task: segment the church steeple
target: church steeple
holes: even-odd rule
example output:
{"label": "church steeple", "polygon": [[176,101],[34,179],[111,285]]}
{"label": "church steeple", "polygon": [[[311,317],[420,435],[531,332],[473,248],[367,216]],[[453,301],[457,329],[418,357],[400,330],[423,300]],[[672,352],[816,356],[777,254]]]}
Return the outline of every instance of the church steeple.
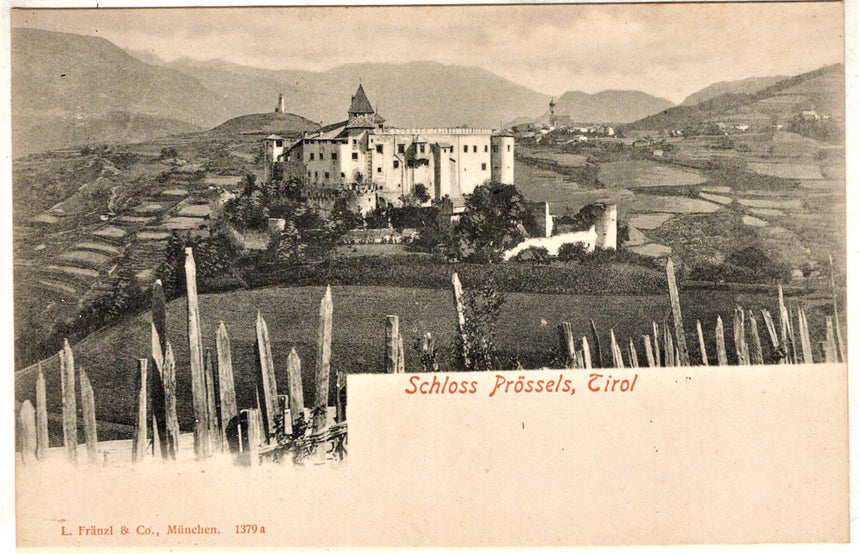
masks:
{"label": "church steeple", "polygon": [[352,118],[359,115],[370,115],[375,113],[370,102],[367,97],[361,84],[359,84],[357,91],[352,97],[350,106],[348,112],[349,117]]}

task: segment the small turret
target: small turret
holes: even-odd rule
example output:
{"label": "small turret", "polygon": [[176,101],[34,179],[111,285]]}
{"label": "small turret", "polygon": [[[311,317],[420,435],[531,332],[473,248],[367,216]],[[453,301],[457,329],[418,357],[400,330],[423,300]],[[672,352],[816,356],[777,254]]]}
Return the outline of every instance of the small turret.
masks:
{"label": "small turret", "polygon": [[283,93],[280,93],[278,98],[278,102],[275,109],[275,113],[285,113],[285,101]]}

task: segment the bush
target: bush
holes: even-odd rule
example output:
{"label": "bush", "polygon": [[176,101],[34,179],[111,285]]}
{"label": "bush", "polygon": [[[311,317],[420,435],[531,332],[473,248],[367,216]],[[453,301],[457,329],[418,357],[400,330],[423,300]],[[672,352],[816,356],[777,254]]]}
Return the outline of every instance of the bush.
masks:
{"label": "bush", "polygon": [[548,264],[552,261],[552,257],[546,248],[544,247],[531,246],[523,250],[513,257],[513,261],[521,263],[531,263],[535,265],[542,264]]}
{"label": "bush", "polygon": [[582,262],[588,254],[587,247],[584,243],[580,242],[575,243],[566,243],[561,245],[558,250],[557,257],[559,261],[568,262]]}

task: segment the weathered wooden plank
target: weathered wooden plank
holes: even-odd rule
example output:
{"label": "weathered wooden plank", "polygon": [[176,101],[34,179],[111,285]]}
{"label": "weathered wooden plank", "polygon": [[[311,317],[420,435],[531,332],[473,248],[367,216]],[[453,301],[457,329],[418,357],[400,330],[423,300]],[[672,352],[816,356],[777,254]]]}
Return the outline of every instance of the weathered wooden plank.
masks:
{"label": "weathered wooden plank", "polygon": [[661,355],[661,351],[658,327],[656,321],[652,320],[652,324],[654,347],[653,352],[655,360],[655,366],[659,367],[663,365],[663,363]]}
{"label": "weathered wooden plank", "polygon": [[833,308],[833,316],[835,327],[835,339],[837,344],[839,357],[838,361],[847,362],[846,351],[842,336],[841,326],[837,301],[837,297],[835,284],[834,269],[832,255],[829,255],[830,277],[831,292]]}
{"label": "weathered wooden plank", "polygon": [[590,321],[590,327],[592,336],[592,340],[594,344],[594,358],[592,361],[594,367],[598,368],[602,368],[604,367],[602,358],[602,354],[599,337],[596,326],[592,318]]}
{"label": "weathered wooden plank", "polygon": [[[346,421],[347,389],[347,373],[343,370],[340,369],[336,371],[336,386],[337,394],[336,415],[336,419],[338,422],[342,422]],[[438,371],[438,365],[434,364],[437,369]]]}
{"label": "weathered wooden plank", "polygon": [[35,411],[36,431],[36,455],[38,459],[42,460],[46,457],[49,446],[49,442],[46,393],[46,384],[41,363],[38,365],[38,373],[36,383],[36,407]]}
{"label": "weathered wooden plank", "polygon": [[618,368],[623,368],[625,367],[622,356],[621,351],[617,343],[616,338],[612,329],[610,329],[610,339],[611,351],[612,355],[613,367]]}
{"label": "weathered wooden plank", "polygon": [[63,434],[66,458],[73,463],[77,461],[77,410],[75,388],[75,375],[74,358],[68,340],[64,339],[63,349],[59,352],[60,362],[63,426]]}
{"label": "weathered wooden plank", "polygon": [[751,344],[750,361],[751,363],[760,365],[764,363],[762,347],[758,330],[757,322],[752,311],[748,312],[749,328],[751,339]]}
{"label": "weathered wooden plank", "polygon": [[800,357],[801,355],[798,351],[798,347],[797,343],[798,339],[795,334],[793,322],[794,319],[793,308],[791,305],[788,310],[788,337],[791,347],[792,363],[801,363]]}
{"label": "weathered wooden plank", "polygon": [[798,328],[803,358],[803,363],[810,364],[814,362],[808,324],[805,312],[802,307],[798,307]]}
{"label": "weathered wooden plank", "polygon": [[301,421],[304,411],[304,404],[303,389],[301,367],[301,361],[295,349],[292,347],[287,360],[287,372],[289,399],[289,406],[291,417],[291,426],[295,427]]}
{"label": "weathered wooden plank", "polygon": [[582,367],[585,369],[592,369],[592,358],[591,356],[590,347],[587,339],[584,335],[582,338],[582,354],[584,366]]}
{"label": "weathered wooden plank", "polygon": [[260,398],[260,405],[264,437],[269,441],[273,440],[277,433],[275,417],[277,410],[277,398],[278,394],[267,324],[258,310],[256,321],[257,346],[259,365],[257,388]]}
{"label": "weathered wooden plank", "polygon": [[[326,426],[326,408],[329,402],[331,363],[331,352],[333,305],[330,287],[327,286],[320,304],[319,317],[318,343],[315,378],[316,389],[315,404],[315,413],[314,428],[320,430]],[[398,357],[399,372],[403,373],[403,356],[401,352]]]}
{"label": "weathered wooden plank", "polygon": [[18,423],[20,435],[22,459],[24,464],[33,464],[37,459],[37,441],[36,418],[35,409],[28,398],[22,404],[18,412]]}
{"label": "weathered wooden plank", "polygon": [[397,351],[398,357],[397,361],[398,373],[405,373],[405,351],[403,337],[401,333],[398,337]]}
{"label": "weathered wooden plank", "polygon": [[135,388],[135,414],[132,447],[132,461],[136,463],[141,461],[144,457],[147,449],[147,416],[147,359],[138,359],[137,372]]}
{"label": "weathered wooden plank", "polygon": [[561,360],[564,367],[570,367],[575,363],[576,351],[571,326],[569,322],[562,322],[557,327],[559,338],[560,353],[562,360]]}
{"label": "weathered wooden plank", "polygon": [[768,359],[768,363],[784,363],[782,352],[783,352],[780,347],[779,338],[773,319],[770,313],[767,309],[762,309],[761,312],[767,333],[772,354]]}
{"label": "weathered wooden plank", "polygon": [[650,336],[646,334],[647,335],[642,335],[643,344],[648,365],[651,368],[656,367],[656,362],[653,351]]}
{"label": "weathered wooden plank", "polygon": [[166,301],[161,280],[159,279],[153,283],[151,292],[152,308],[152,322],[155,327],[157,334],[160,339],[160,348],[163,353],[166,348]]}
{"label": "weathered wooden plank", "polygon": [[683,324],[678,290],[675,277],[674,266],[671,257],[668,257],[666,267],[666,272],[675,333],[675,343],[679,353],[680,361],[680,365],[685,366],[690,366],[689,353],[687,347]]}
{"label": "weathered wooden plank", "polygon": [[229,336],[224,322],[220,320],[216,335],[216,349],[218,364],[218,373],[220,408],[221,438],[223,449],[227,449],[226,431],[231,427],[231,423],[237,418],[238,414],[232,363],[232,356]]}
{"label": "weathered wooden plank", "polygon": [[157,329],[154,317],[151,327],[151,350],[152,370],[148,372],[150,381],[149,387],[151,398],[150,406],[153,442],[153,454],[162,457],[166,457],[168,448],[166,442],[167,438],[163,373],[164,358],[163,353],[163,343]]}
{"label": "weathered wooden plank", "polygon": [[457,273],[455,271],[452,275],[452,286],[453,298],[457,319],[457,330],[462,346],[462,355],[465,368],[471,368],[469,345],[466,329],[465,310],[463,298],[463,289]]}
{"label": "weathered wooden plank", "polygon": [[216,381],[213,355],[210,347],[205,349],[205,371],[204,375],[206,384],[207,416],[209,436],[209,443],[213,453],[222,450],[221,438],[222,434],[217,406],[218,384]]}
{"label": "weathered wooden plank", "polygon": [[96,421],[94,393],[91,383],[86,373],[83,369],[79,369],[79,377],[81,401],[83,423],[87,449],[88,461],[92,464],[98,463],[98,444]]}
{"label": "weathered wooden plank", "polygon": [[664,363],[665,367],[674,367],[676,364],[675,347],[672,335],[669,330],[668,324],[664,322],[662,331],[664,342],[664,347],[663,351],[664,357]]}
{"label": "weathered wooden plank", "polygon": [[[788,331],[791,324],[789,314],[784,301],[784,296],[782,286],[780,283],[778,286],[778,306],[780,321],[779,331],[780,337],[780,344],[787,348],[789,342]],[[786,348],[786,355],[790,354]]]}
{"label": "weathered wooden plank", "polygon": [[247,449],[250,465],[254,466],[261,464],[261,459],[259,453],[260,447],[263,441],[263,434],[261,428],[262,415],[258,409],[242,409],[243,418],[246,423]]}
{"label": "weathered wooden plank", "polygon": [[196,281],[196,266],[191,247],[185,248],[186,258],[185,265],[187,300],[187,326],[189,343],[193,409],[194,415],[194,446],[195,456],[199,459],[204,459],[210,455],[208,414],[207,407],[202,339]]}
{"label": "weathered wooden plank", "polygon": [[585,369],[585,362],[583,352],[582,350],[576,350],[575,352],[573,368],[578,369]]}
{"label": "weathered wooden plank", "polygon": [[700,352],[701,360],[703,366],[709,366],[708,358],[706,350],[702,327],[700,322],[697,318],[696,323],[697,333]]}
{"label": "weathered wooden plank", "polygon": [[830,316],[826,316],[826,338],[824,351],[826,363],[838,363],[838,348],[836,342],[834,330],[833,320]]}
{"label": "weathered wooden plank", "polygon": [[739,365],[749,365],[750,361],[749,356],[749,349],[746,341],[745,322],[745,318],[744,311],[737,306],[734,310],[734,316],[733,331],[737,357]]}
{"label": "weathered wooden plank", "polygon": [[397,373],[399,369],[399,317],[396,315],[387,315],[386,320],[385,343],[386,347],[384,364],[386,373]]}
{"label": "weathered wooden plank", "polygon": [[725,342],[725,337],[724,326],[721,318],[718,314],[715,332],[718,366],[727,366],[728,364]]}
{"label": "weathered wooden plank", "polygon": [[178,444],[180,431],[178,421],[176,407],[176,383],[175,360],[171,343],[166,341],[164,360],[162,371],[163,378],[166,434],[166,454],[168,458],[175,459],[178,453],[179,448]]}
{"label": "weathered wooden plank", "polygon": [[630,366],[634,368],[638,368],[639,366],[638,358],[638,354],[636,350],[635,345],[632,338],[630,338],[629,341],[628,353],[630,361]]}

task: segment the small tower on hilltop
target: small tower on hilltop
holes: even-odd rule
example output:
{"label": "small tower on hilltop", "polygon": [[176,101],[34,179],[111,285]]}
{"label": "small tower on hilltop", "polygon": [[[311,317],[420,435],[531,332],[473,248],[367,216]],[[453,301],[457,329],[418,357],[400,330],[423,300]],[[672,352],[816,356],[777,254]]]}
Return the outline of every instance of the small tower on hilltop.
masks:
{"label": "small tower on hilltop", "polygon": [[285,101],[283,93],[280,93],[278,97],[278,101],[275,109],[275,113],[285,113]]}
{"label": "small tower on hilltop", "polygon": [[553,97],[552,96],[549,105],[550,117],[551,121],[555,116],[555,108],[556,104]]}

